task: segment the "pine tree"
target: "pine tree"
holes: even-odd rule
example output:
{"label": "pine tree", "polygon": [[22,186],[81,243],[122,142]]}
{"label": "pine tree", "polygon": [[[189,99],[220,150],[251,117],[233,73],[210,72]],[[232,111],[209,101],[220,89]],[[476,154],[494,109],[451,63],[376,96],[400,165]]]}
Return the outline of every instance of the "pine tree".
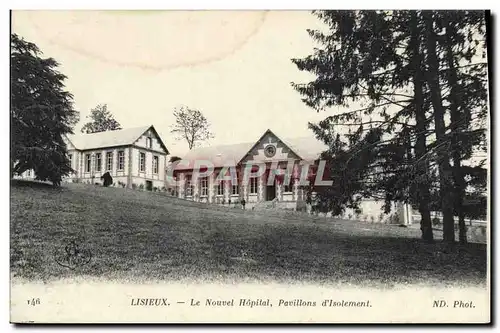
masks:
{"label": "pine tree", "polygon": [[441,201],[441,208],[443,216],[443,240],[451,243],[455,241],[454,221],[453,184],[449,154],[450,148],[449,142],[446,138],[445,111],[443,104],[441,85],[439,80],[440,76],[440,64],[437,52],[437,36],[434,25],[434,17],[435,13],[431,11],[425,11],[423,17],[425,26],[426,52],[427,50],[426,63],[427,67],[426,78],[430,90],[434,121],[436,140],[435,148],[438,155]]}
{"label": "pine tree", "polygon": [[[350,162],[365,150],[370,149],[370,161],[349,165],[350,171],[363,179],[346,177],[350,181],[364,184],[348,185],[348,193],[377,196],[384,195],[386,202],[403,201],[417,206],[421,215],[422,238],[432,242],[433,236],[430,216],[431,206],[435,209],[434,194],[439,193],[439,206],[444,218],[444,238],[446,242],[454,242],[454,213],[459,214],[461,241],[465,238],[462,203],[466,184],[461,161],[471,157],[472,151],[484,143],[484,129],[472,129],[470,119],[477,117],[483,124],[487,115],[484,65],[471,62],[473,47],[481,39],[484,20],[480,12],[395,11],[321,11],[313,13],[327,25],[327,31],[311,30],[310,35],[320,45],[311,56],[301,59],[292,59],[298,68],[316,74],[316,79],[306,84],[291,84],[303,97],[304,103],[318,111],[327,110],[334,106],[348,107],[355,103],[363,103],[361,108],[329,116],[314,128],[316,135],[324,141],[329,136],[333,137],[341,132],[340,127],[357,128],[358,140],[345,145],[341,154],[351,154]],[[357,165],[368,170],[355,172],[351,169]],[[375,132],[380,140],[368,140]]]}
{"label": "pine tree", "polygon": [[424,72],[422,54],[422,29],[419,18],[419,13],[413,10],[410,14],[410,22],[411,36],[408,45],[408,53],[411,60],[411,73],[413,85],[414,100],[415,128],[416,133],[415,154],[415,162],[417,181],[417,189],[416,193],[419,212],[421,216],[421,223],[422,239],[429,241],[433,241],[433,237],[431,216],[429,204],[430,202],[430,191],[429,170],[428,160],[424,157],[427,151],[427,137],[426,133],[428,125],[426,114],[424,93],[425,83],[423,75]]}
{"label": "pine tree", "polygon": [[50,180],[54,185],[59,185],[63,176],[67,175],[72,171],[67,154],[66,146],[63,139],[64,135],[70,133],[78,120],[78,114],[73,108],[72,95],[65,90],[64,83],[66,76],[58,72],[58,63],[52,58],[41,58],[42,53],[36,45],[23,39],[15,34],[11,34],[11,64],[10,68],[11,100],[10,114],[11,118],[11,175],[21,174],[27,170],[34,170],[35,178],[42,181]]}
{"label": "pine tree", "polygon": [[465,210],[464,203],[466,184],[462,161],[472,157],[474,148],[478,146],[485,137],[485,127],[473,128],[472,123],[482,123],[487,113],[486,73],[486,63],[482,61],[481,54],[484,50],[485,34],[485,18],[483,12],[467,11],[439,12],[438,27],[445,32],[438,42],[442,51],[443,73],[444,86],[450,91],[445,97],[450,114],[450,123],[448,127],[451,146],[451,154],[453,162],[454,197],[455,213],[459,218],[459,239],[462,244],[467,242],[465,219]]}
{"label": "pine tree", "polygon": [[[353,195],[363,189],[363,196],[385,198],[387,210],[393,200],[419,204],[423,226],[422,230],[424,239],[432,240],[432,232],[428,202],[428,182],[426,176],[416,177],[420,174],[428,174],[426,161],[417,164],[418,168],[413,167],[414,159],[419,160],[426,152],[425,142],[430,133],[426,131],[427,121],[423,106],[426,102],[423,91],[422,80],[419,76],[421,67],[420,61],[412,58],[420,56],[419,43],[416,51],[408,48],[412,34],[408,12],[364,11],[357,12],[327,11],[314,13],[330,27],[328,34],[318,31],[310,31],[310,35],[325,47],[315,50],[315,54],[304,59],[292,59],[300,70],[306,70],[317,74],[317,79],[309,84],[292,84],[304,97],[304,102],[317,110],[323,110],[334,105],[347,107],[354,102],[364,101],[366,106],[360,109],[330,116],[325,119],[330,126],[322,125],[331,132],[342,126],[354,126],[361,130],[361,138],[347,149],[351,155],[350,161],[353,165],[340,164],[352,169],[355,164],[366,169],[358,174],[356,182],[363,182],[364,186],[344,184],[349,188],[348,192]],[[411,90],[411,80],[419,82],[414,89],[420,89],[420,95],[416,99]],[[415,187],[415,182],[419,183],[418,188],[422,194],[415,197],[410,189]],[[416,148],[416,157],[411,153],[416,136],[420,150]],[[410,123],[415,117],[415,113],[419,113],[420,120],[416,125]],[[354,163],[358,158],[364,163]]]}

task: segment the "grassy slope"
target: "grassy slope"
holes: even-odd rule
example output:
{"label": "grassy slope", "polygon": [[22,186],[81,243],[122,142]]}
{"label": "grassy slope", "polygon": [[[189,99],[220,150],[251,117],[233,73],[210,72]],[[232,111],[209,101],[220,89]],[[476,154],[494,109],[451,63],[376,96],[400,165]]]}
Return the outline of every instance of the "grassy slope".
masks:
{"label": "grassy slope", "polygon": [[[367,284],[420,283],[442,284],[470,282],[484,284],[486,271],[486,249],[482,246],[444,253],[440,244],[433,245],[423,244],[417,239],[419,231],[400,227],[322,218],[305,217],[283,212],[268,213],[209,206],[168,197],[161,194],[75,184],[58,189],[42,186],[20,186],[24,183],[16,183],[11,188],[11,274],[16,277],[40,280],[69,277],[77,275],[135,280],[144,279],[158,279],[165,280],[186,278],[199,280],[216,279],[263,281],[289,281]],[[79,236],[93,253],[92,261],[88,265],[72,270],[58,265],[54,259],[54,251],[66,244],[67,238]]]}

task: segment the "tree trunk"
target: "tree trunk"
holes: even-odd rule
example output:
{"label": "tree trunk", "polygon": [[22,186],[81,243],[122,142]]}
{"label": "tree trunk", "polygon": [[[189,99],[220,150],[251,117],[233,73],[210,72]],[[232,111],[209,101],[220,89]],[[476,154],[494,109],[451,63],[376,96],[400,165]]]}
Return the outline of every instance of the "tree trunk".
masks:
{"label": "tree trunk", "polygon": [[428,70],[426,74],[426,78],[430,89],[431,101],[434,111],[434,120],[436,139],[436,147],[439,161],[438,164],[440,186],[441,208],[443,216],[443,241],[449,243],[454,243],[455,239],[453,203],[452,197],[453,185],[451,174],[450,157],[449,157],[445,134],[446,129],[444,117],[445,111],[442,102],[441,88],[439,81],[439,60],[437,54],[437,50],[436,35],[433,26],[433,13],[430,11],[424,11],[424,19],[426,31],[427,57]]}
{"label": "tree trunk", "polygon": [[462,245],[467,243],[467,231],[465,223],[465,216],[463,206],[463,201],[465,194],[465,183],[461,168],[461,155],[459,137],[462,127],[461,123],[462,121],[459,106],[459,92],[457,89],[458,86],[457,69],[455,65],[453,51],[453,46],[451,38],[451,31],[453,28],[447,18],[446,25],[446,59],[448,66],[447,78],[450,89],[450,105],[451,131],[452,157],[453,161],[454,195],[455,210],[459,217],[459,241]]}
{"label": "tree trunk", "polygon": [[14,178],[14,168],[15,164],[13,159],[11,157],[10,159],[10,177],[11,179]]}
{"label": "tree trunk", "polygon": [[417,12],[413,11],[411,14],[411,27],[412,34],[410,43],[413,50],[411,60],[413,69],[414,101],[416,125],[416,134],[415,155],[417,174],[424,178],[418,180],[417,189],[417,198],[419,210],[421,217],[421,225],[422,239],[429,242],[433,242],[433,234],[431,216],[429,206],[430,196],[429,183],[427,175],[429,174],[429,166],[426,159],[420,160],[426,152],[426,116],[424,106],[424,99],[423,90],[424,82],[422,66],[422,61],[420,51],[420,39],[421,30],[418,24]]}

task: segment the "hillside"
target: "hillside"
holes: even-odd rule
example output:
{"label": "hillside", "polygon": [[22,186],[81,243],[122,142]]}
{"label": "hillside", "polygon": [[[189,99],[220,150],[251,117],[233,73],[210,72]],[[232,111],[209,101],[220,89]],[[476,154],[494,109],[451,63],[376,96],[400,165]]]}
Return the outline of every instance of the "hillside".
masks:
{"label": "hillside", "polygon": [[[438,284],[463,283],[485,284],[486,268],[486,246],[478,245],[453,251],[445,251],[440,244],[424,244],[418,239],[419,229],[297,215],[284,212],[259,212],[212,206],[169,197],[163,194],[79,184],[67,184],[58,189],[34,183],[16,182],[11,185],[11,275],[15,277],[38,280],[47,280],[78,275],[108,279],[145,280],[151,279],[164,280],[176,279],[241,281],[245,280],[367,284],[426,283]],[[76,239],[79,248],[91,253],[90,261],[73,268],[64,267],[57,258],[66,248],[70,239]]]}

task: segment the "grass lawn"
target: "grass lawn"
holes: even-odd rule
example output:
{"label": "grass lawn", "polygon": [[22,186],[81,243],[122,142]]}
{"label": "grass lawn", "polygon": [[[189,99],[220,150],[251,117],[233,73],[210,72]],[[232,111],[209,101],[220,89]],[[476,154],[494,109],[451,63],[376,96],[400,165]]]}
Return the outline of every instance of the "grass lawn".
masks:
{"label": "grass lawn", "polygon": [[[26,182],[14,182],[11,186],[11,275],[15,278],[46,281],[54,279],[81,276],[132,281],[161,280],[235,281],[341,283],[391,286],[398,283],[445,285],[465,284],[486,284],[486,248],[483,244],[465,248],[445,249],[440,243],[424,244],[418,239],[419,229],[299,215],[285,212],[268,212],[246,211],[191,202],[169,197],[163,194],[79,184],[67,184],[58,189]],[[92,251],[92,259],[88,264],[72,269],[58,265],[54,254],[65,246],[75,236],[85,249]]]}

